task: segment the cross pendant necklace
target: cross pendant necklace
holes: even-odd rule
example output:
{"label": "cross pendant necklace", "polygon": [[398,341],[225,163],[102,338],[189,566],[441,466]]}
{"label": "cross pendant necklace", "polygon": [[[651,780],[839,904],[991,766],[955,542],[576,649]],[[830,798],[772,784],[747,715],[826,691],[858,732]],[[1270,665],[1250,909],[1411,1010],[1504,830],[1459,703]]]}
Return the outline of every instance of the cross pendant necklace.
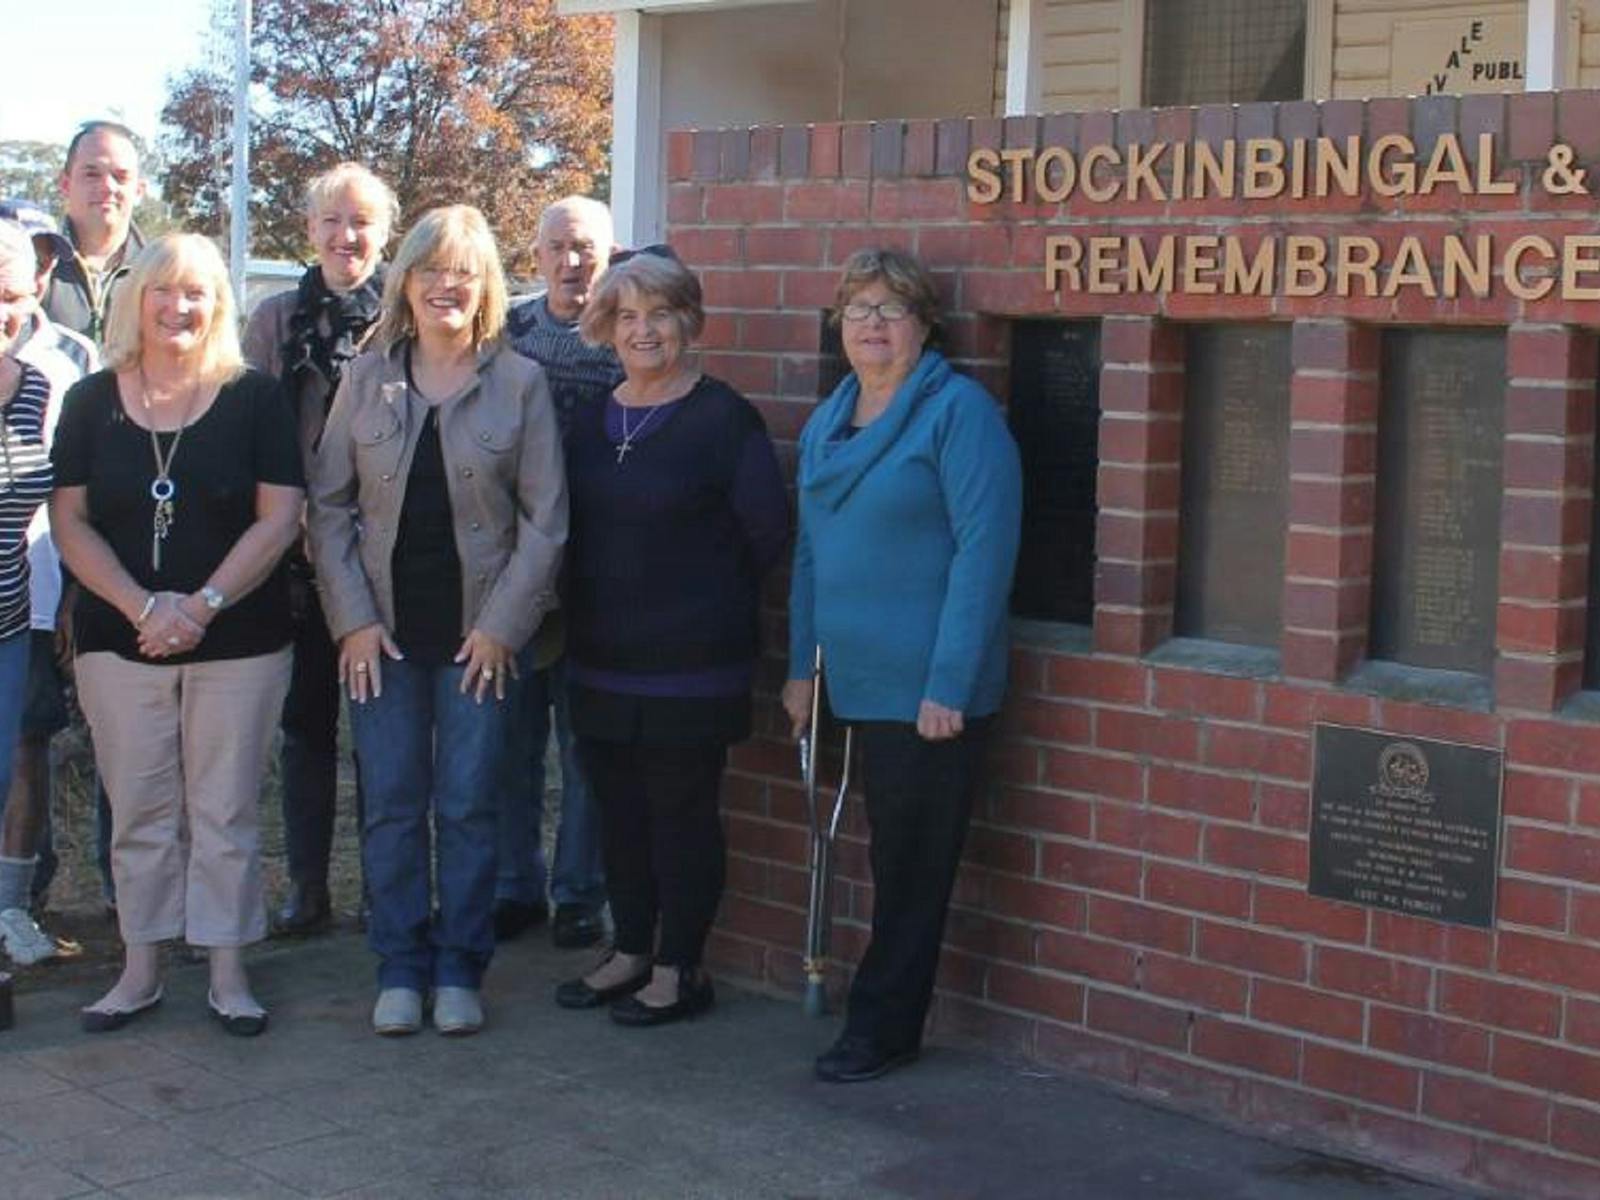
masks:
{"label": "cross pendant necklace", "polygon": [[629,406],[620,404],[621,410],[622,440],[616,447],[616,463],[621,466],[634,443],[663,405],[652,406],[636,428],[630,431],[628,425]]}

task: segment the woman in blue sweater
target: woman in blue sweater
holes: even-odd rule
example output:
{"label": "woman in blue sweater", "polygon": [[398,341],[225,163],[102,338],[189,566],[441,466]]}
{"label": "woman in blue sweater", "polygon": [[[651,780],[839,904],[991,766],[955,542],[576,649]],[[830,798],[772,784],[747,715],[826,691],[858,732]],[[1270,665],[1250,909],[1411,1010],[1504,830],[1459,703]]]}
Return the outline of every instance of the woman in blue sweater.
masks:
{"label": "woman in blue sweater", "polygon": [[995,402],[978,383],[956,372],[931,344],[938,329],[938,300],[931,277],[916,259],[893,250],[862,250],[846,262],[835,305],[851,373],[809,420],[800,440],[798,469],[799,525],[791,587],[789,677],[782,698],[797,738],[810,722],[814,650],[823,647],[830,709],[859,729],[874,890],[872,937],[852,983],[845,1032],[816,1062],[817,1077],[834,1083],[871,1079],[917,1056],[932,992],[944,921],[968,821],[986,733],[1003,695],[1007,650],[1007,603],[1019,538],[1022,488],[1018,453]]}

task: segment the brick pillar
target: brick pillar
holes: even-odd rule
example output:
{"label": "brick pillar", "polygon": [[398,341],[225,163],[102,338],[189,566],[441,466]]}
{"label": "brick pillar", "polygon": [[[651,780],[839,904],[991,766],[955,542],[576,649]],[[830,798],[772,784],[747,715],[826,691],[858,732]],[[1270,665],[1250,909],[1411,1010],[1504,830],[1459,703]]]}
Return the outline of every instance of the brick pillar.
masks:
{"label": "brick pillar", "polygon": [[1507,356],[1509,378],[1506,407],[1499,601],[1497,624],[1496,696],[1499,706],[1549,711],[1569,697],[1582,683],[1594,454],[1597,337],[1592,331],[1551,325],[1513,324],[1508,333]]}
{"label": "brick pillar", "polygon": [[1342,320],[1302,320],[1295,322],[1292,345],[1289,523],[1283,606],[1282,666],[1285,676],[1334,683],[1365,656],[1369,626],[1375,496],[1376,425],[1379,396],[1378,367],[1380,339],[1377,330]]}
{"label": "brick pillar", "polygon": [[1096,604],[1094,618],[1094,646],[1102,654],[1141,655],[1172,635],[1175,594],[1183,381],[1183,348],[1180,328],[1153,317],[1106,317],[1102,327],[1101,418],[1099,444]]}

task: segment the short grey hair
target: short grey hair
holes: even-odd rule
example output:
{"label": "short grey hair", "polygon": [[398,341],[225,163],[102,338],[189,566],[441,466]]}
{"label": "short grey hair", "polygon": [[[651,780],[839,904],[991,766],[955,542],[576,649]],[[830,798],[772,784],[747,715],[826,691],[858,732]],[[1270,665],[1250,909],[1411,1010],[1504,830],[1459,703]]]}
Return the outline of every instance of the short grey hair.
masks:
{"label": "short grey hair", "polygon": [[585,222],[595,230],[598,249],[603,249],[608,255],[615,246],[614,221],[609,207],[602,202],[583,195],[569,195],[547,206],[541,214],[536,231],[536,238],[542,241],[557,216],[566,215]]}

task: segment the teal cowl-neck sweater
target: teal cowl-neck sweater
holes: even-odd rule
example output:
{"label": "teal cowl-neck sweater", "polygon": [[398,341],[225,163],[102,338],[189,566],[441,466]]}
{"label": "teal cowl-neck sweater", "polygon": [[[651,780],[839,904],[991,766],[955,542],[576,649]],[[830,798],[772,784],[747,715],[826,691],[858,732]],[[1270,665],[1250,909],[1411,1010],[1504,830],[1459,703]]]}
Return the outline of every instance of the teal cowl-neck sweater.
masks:
{"label": "teal cowl-neck sweater", "polygon": [[914,721],[924,698],[974,718],[996,712],[1004,691],[1007,656],[1007,609],[1021,526],[1021,473],[1017,449],[993,398],[974,380],[956,373],[940,353],[927,350],[877,420],[849,435],[860,386],[852,373],[814,413],[800,437],[797,479],[799,520],[790,599],[790,679],[810,678],[816,644],[823,645],[829,704],[842,719]]}

